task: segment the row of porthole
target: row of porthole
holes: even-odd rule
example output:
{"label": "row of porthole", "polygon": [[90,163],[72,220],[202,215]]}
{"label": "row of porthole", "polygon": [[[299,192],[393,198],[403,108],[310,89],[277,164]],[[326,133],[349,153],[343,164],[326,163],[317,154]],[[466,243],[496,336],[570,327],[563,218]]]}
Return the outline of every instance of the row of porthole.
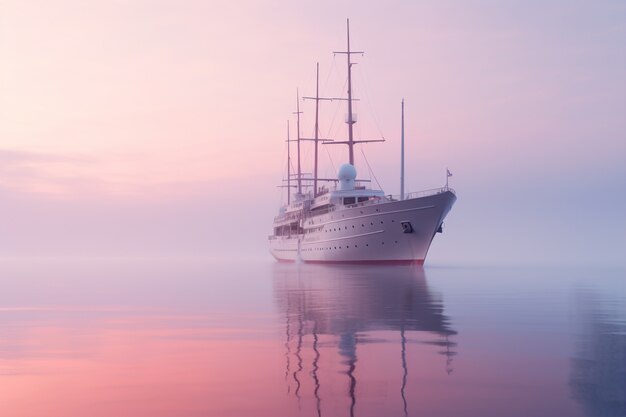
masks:
{"label": "row of porthole", "polygon": [[[338,247],[317,248],[313,248],[317,251],[325,250],[342,249],[342,246],[340,246]],[[358,248],[358,245],[354,245],[354,248]],[[347,244],[346,249],[350,248],[349,244],[348,246]],[[365,244],[366,247],[370,246],[368,245],[370,244]],[[384,244],[384,243],[385,242],[381,243]]]}
{"label": "row of porthole", "polygon": [[[342,246],[337,247],[335,246],[336,247],[318,248],[312,248],[315,249],[317,251],[327,250],[331,250],[342,249]],[[345,249],[349,249],[351,247],[348,245],[346,245]],[[353,247],[358,249],[358,245],[354,245]],[[393,242],[396,244],[399,242],[397,240]],[[381,245],[383,245],[385,244],[384,240],[382,243],[381,241]],[[366,247],[369,247],[369,244],[365,244]],[[313,249],[309,249],[306,251],[310,251]]]}
{"label": "row of porthole", "polygon": [[[364,211],[360,210],[360,214],[363,214],[363,212]],[[379,212],[379,209],[374,210],[377,212]]]}
{"label": "row of porthole", "polygon": [[[335,228],[326,230],[323,231],[328,232],[337,231],[337,230],[341,231],[341,227],[337,228],[339,229]],[[344,226],[344,230],[348,230],[347,226]],[[360,226],[365,227],[365,225],[363,222]],[[375,224],[372,222],[370,222],[370,225],[372,226]],[[381,224],[384,224],[384,221],[380,221]],[[392,223],[396,221],[395,220],[391,220]],[[353,226],[352,224],[352,228],[355,228],[354,224]]]}

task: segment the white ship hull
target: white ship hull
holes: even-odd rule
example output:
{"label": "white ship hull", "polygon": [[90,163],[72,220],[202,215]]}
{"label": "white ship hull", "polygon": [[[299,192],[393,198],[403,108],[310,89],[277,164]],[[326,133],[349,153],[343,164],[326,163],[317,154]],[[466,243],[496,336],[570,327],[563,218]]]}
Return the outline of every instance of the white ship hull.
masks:
{"label": "white ship hull", "polygon": [[380,203],[340,207],[328,213],[302,219],[302,223],[305,233],[288,236],[270,236],[270,252],[278,261],[296,261],[330,263],[337,262],[374,263],[414,263],[423,264],[433,238],[440,228],[445,217],[456,200],[455,193],[447,190],[433,195],[399,201],[385,201]]}

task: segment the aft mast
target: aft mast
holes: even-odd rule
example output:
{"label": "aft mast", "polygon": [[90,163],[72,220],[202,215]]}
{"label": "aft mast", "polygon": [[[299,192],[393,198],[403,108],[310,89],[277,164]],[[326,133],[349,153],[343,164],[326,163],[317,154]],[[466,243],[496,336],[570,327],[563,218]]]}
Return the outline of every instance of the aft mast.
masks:
{"label": "aft mast", "polygon": [[302,195],[302,187],[301,180],[302,176],[301,169],[301,159],[300,144],[301,140],[300,129],[300,114],[302,113],[300,110],[299,103],[300,101],[299,92],[297,89],[297,110],[295,113],[297,116],[297,165],[298,169],[297,175],[297,179],[298,197]]}
{"label": "aft mast", "polygon": [[[319,63],[317,63],[316,68],[316,97],[303,97],[303,100],[315,100],[316,104],[315,109],[315,131],[313,139],[307,139],[303,138],[300,140],[311,140],[315,142],[314,151],[314,161],[313,196],[317,197],[318,193],[318,189],[317,185],[318,179],[318,145],[320,140],[319,137],[319,101],[324,100],[332,101],[335,98],[325,98],[319,97]],[[323,143],[332,143],[332,140],[322,140]]]}
{"label": "aft mast", "polygon": [[291,184],[291,168],[290,147],[290,135],[289,120],[287,120],[287,146],[288,150],[287,163],[288,167],[287,180],[287,187],[288,191],[287,198],[287,202],[288,206],[290,204]]}

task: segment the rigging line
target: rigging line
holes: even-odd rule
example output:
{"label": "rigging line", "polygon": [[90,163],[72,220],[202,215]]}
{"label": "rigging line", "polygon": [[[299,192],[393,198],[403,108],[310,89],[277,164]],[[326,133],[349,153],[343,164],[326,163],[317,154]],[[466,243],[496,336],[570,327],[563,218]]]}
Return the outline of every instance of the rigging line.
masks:
{"label": "rigging line", "polygon": [[[280,189],[279,198],[279,207],[282,206],[284,197],[284,191],[282,186],[279,186],[278,188]],[[282,176],[283,181],[285,177],[286,176]],[[282,185],[282,181],[281,180],[281,185]]]}
{"label": "rigging line", "polygon": [[[329,90],[328,89],[328,86],[331,76],[334,72],[334,71],[336,60],[335,56],[333,56],[332,64],[331,65],[329,70],[328,70],[326,78],[324,82],[320,87],[319,91],[320,97],[325,97],[325,91]],[[323,128],[322,130],[321,124],[324,122],[322,121],[319,122],[318,130],[318,134],[321,136]],[[313,134],[315,134],[315,128],[313,128]],[[325,137],[329,137],[328,133]],[[320,142],[322,139],[320,136]]]}
{"label": "rigging line", "polygon": [[333,55],[333,59],[331,64],[330,69],[328,72],[328,74],[324,83],[324,89],[327,87],[330,80],[331,76],[334,72],[335,67],[336,63],[336,57],[337,56]]}
{"label": "rigging line", "polygon": [[364,153],[363,148],[361,148],[361,152],[369,169],[371,174],[375,180],[380,190],[382,190],[382,188],[370,165],[368,160]]}
{"label": "rigging line", "polygon": [[337,170],[331,155],[328,149],[329,148],[325,146],[324,149],[325,149],[327,153],[333,169],[333,171],[336,175],[337,171]]}
{"label": "rigging line", "polygon": [[[316,79],[316,72],[313,72],[305,85],[309,86],[313,84],[314,86]],[[305,124],[309,120],[306,120],[306,112],[303,111],[302,117],[303,116],[305,120],[304,119]],[[314,135],[314,128],[315,127],[311,128],[311,133],[310,133],[308,137],[312,137],[314,136],[310,136],[311,134]],[[302,103],[305,103],[306,101],[303,96],[302,98],[301,96]],[[306,95],[308,94],[303,94]]]}
{"label": "rigging line", "polygon": [[[341,100],[338,100],[338,103],[336,107],[335,106],[335,111],[331,120],[328,131],[326,137],[329,138],[331,137],[331,132],[334,126],[335,121],[339,112],[339,110],[341,106]],[[343,85],[341,91],[345,91],[347,84],[347,77],[346,80]]]}
{"label": "rigging line", "polygon": [[[334,72],[335,62],[335,57],[333,57],[333,60],[330,68],[327,72],[327,75],[325,81],[319,87],[319,95],[321,98],[326,97],[326,96],[325,92],[329,89],[328,87],[331,76]],[[322,129],[323,128],[319,127],[319,132],[318,132],[321,136],[322,132]],[[328,135],[325,136],[328,137]]]}
{"label": "rigging line", "polygon": [[364,88],[367,104],[373,119],[380,136],[384,138],[384,135],[380,126],[377,115],[371,103],[373,102],[370,97],[369,92],[370,88],[369,84],[368,77],[365,72],[365,70],[362,71],[360,67],[357,66],[357,72],[361,77],[363,81]]}
{"label": "rigging line", "polygon": [[[337,104],[335,107],[335,112],[333,113],[333,117],[330,124],[328,131],[328,135],[326,135],[326,137],[330,137],[330,132],[334,125],[337,118],[337,114],[339,113],[339,110],[342,106],[341,102],[343,101],[341,100],[337,100]],[[347,76],[342,86],[339,89],[342,93],[347,90],[348,83],[348,79]],[[341,93],[340,96],[342,95]]]}
{"label": "rigging line", "polygon": [[[280,189],[280,195],[279,206],[282,205],[283,200],[284,196],[284,187],[279,187]],[[289,170],[287,166],[286,172],[287,176],[289,174]],[[282,178],[284,179],[285,177],[285,173],[283,170],[283,174]],[[286,149],[283,150],[285,150],[284,154],[286,155],[287,153]],[[286,143],[285,148],[289,145],[287,144]],[[290,163],[286,164],[289,165],[289,164]],[[282,186],[282,181],[281,184]],[[289,159],[288,160],[289,162]]]}
{"label": "rigging line", "polygon": [[292,162],[293,161],[290,161],[292,172],[297,172],[295,171],[294,170],[294,166]]}
{"label": "rigging line", "polygon": [[[328,91],[329,87],[329,83],[332,75],[333,75],[335,71],[336,61],[336,57],[337,56],[333,55],[333,58],[325,80],[320,89],[320,94],[323,96],[321,97],[325,96],[325,92]],[[319,132],[317,133],[321,134],[322,129],[319,126]],[[325,137],[329,137],[328,133]],[[331,125],[332,127],[332,123],[331,121]],[[330,130],[329,128],[329,132],[330,134]]]}
{"label": "rigging line", "polygon": [[[312,159],[311,150],[309,144],[302,144],[302,158],[303,162],[302,164],[303,176],[305,175],[304,171],[308,171],[308,163],[305,163],[311,159]],[[309,142],[307,141],[302,141],[305,142]]]}

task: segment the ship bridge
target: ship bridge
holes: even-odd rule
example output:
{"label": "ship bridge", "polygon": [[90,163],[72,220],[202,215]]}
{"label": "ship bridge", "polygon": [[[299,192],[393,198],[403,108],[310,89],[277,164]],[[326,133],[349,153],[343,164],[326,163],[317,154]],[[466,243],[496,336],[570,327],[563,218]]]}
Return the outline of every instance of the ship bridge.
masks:
{"label": "ship bridge", "polygon": [[327,193],[317,197],[312,202],[310,208],[313,211],[321,209],[330,205],[351,205],[370,202],[378,202],[384,198],[384,192],[380,190],[367,189],[364,187],[356,187],[351,190],[332,190]]}
{"label": "ship bridge", "polygon": [[378,201],[384,197],[384,192],[381,190],[373,190],[356,184],[360,182],[356,179],[357,175],[355,167],[351,164],[343,164],[339,170],[337,180],[340,183],[338,188],[315,198],[311,203],[310,207],[311,211],[319,210],[331,206],[337,206],[352,205],[361,203],[365,203],[369,201]]}

